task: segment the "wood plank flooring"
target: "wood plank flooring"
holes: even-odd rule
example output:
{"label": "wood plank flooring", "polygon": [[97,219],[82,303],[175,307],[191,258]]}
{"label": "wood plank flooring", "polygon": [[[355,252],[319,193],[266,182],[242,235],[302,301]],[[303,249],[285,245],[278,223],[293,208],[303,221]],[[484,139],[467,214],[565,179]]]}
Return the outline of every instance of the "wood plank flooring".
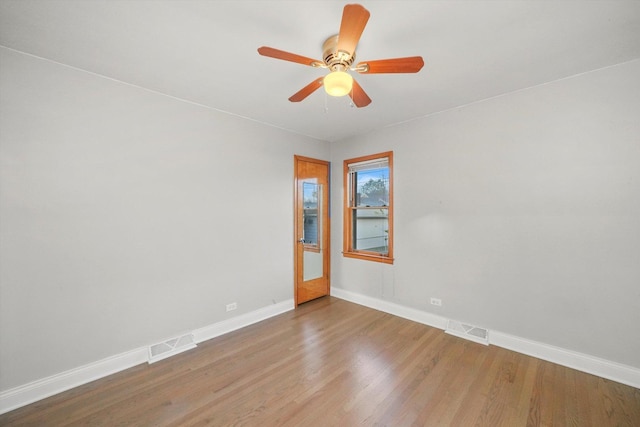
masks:
{"label": "wood plank flooring", "polygon": [[61,426],[76,425],[109,426],[129,425],[138,426],[425,426],[640,426],[640,390],[493,346],[487,347],[448,335],[439,330],[331,297],[306,303],[295,310],[200,344],[198,348],[151,365],[143,364],[0,416],[1,426]]}

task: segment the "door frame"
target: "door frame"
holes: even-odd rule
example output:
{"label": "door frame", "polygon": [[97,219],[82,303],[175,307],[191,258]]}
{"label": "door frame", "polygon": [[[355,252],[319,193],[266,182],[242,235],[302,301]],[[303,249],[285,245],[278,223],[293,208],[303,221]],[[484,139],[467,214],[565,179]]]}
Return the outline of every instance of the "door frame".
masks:
{"label": "door frame", "polygon": [[299,271],[298,248],[300,236],[298,234],[300,223],[300,219],[298,215],[298,199],[299,195],[298,174],[298,163],[301,162],[315,163],[327,166],[326,187],[326,197],[323,197],[322,205],[323,217],[324,222],[321,228],[322,238],[325,243],[323,246],[323,270],[326,275],[327,291],[326,296],[331,294],[330,268],[331,264],[330,260],[331,246],[331,231],[330,222],[331,214],[329,210],[331,206],[330,200],[331,194],[331,162],[298,155],[294,155],[294,229],[293,237],[294,261],[294,306],[298,307],[298,283]]}

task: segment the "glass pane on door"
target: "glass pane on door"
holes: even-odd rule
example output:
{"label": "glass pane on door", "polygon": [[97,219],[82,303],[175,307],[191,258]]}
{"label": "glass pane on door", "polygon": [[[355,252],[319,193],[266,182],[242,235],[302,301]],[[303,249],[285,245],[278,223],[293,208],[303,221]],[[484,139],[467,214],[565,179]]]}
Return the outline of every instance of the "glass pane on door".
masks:
{"label": "glass pane on door", "polygon": [[322,207],[321,203],[322,185],[312,182],[303,182],[303,216],[302,220],[303,224],[303,244],[304,248],[303,261],[303,280],[306,281],[315,279],[323,276],[323,255],[321,245],[321,229]]}
{"label": "glass pane on door", "polygon": [[303,182],[303,236],[305,245],[312,245],[318,247],[318,239],[320,228],[319,215],[319,194],[321,190],[321,186],[319,184],[308,182]]}

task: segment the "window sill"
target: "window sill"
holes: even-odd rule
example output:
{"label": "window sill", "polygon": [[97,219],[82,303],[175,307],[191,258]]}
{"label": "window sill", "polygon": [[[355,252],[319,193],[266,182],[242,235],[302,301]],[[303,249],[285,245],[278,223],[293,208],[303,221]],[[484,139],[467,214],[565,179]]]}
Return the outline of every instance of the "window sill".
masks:
{"label": "window sill", "polygon": [[387,256],[377,254],[361,252],[342,252],[343,256],[349,258],[359,259],[369,261],[389,264],[393,264],[394,258]]}

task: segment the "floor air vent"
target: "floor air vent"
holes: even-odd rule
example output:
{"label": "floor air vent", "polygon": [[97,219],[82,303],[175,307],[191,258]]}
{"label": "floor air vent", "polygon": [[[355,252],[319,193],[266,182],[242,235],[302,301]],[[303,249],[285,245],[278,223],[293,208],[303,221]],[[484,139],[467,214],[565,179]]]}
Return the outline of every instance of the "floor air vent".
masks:
{"label": "floor air vent", "polygon": [[149,347],[149,356],[148,363],[150,364],[180,353],[196,347],[193,335],[191,334],[187,334],[176,338],[171,339],[162,343],[156,344]]}
{"label": "floor air vent", "polygon": [[453,335],[473,341],[482,344],[487,345],[489,344],[488,331],[487,329],[481,328],[476,326],[470,325],[455,321],[449,319],[445,332],[449,334]]}

